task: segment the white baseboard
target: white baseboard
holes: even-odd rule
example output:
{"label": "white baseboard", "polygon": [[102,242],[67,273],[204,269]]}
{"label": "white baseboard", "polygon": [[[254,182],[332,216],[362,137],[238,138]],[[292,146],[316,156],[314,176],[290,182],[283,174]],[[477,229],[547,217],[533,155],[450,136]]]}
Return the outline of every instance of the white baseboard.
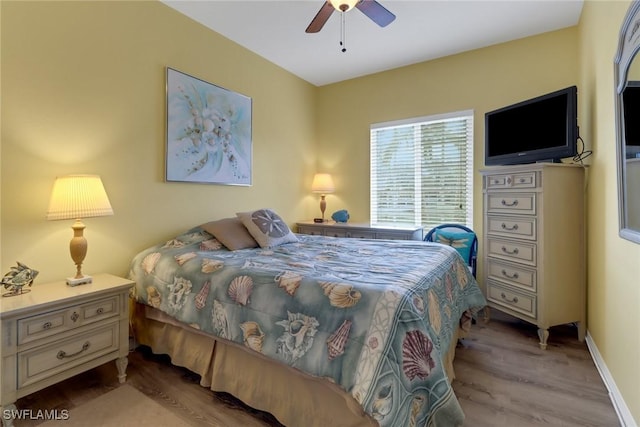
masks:
{"label": "white baseboard", "polygon": [[609,393],[609,395],[622,427],[638,427],[638,426],[624,400],[612,376],[600,354],[596,345],[588,331],[587,330],[586,339],[586,343],[591,354],[592,358]]}

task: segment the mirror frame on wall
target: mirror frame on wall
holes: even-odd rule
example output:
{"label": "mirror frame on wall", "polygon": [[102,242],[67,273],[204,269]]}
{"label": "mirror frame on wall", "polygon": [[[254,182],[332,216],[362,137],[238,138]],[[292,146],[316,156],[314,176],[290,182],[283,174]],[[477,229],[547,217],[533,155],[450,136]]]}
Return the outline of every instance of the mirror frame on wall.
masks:
{"label": "mirror frame on wall", "polygon": [[[623,92],[627,85],[627,79],[632,61],[640,49],[640,1],[632,1],[621,28],[617,53],[614,60],[615,97],[615,117],[617,144],[616,143],[617,163],[619,218],[619,235],[623,238],[640,244],[640,228],[632,228],[628,222],[630,202],[627,198],[628,194],[626,147],[623,107]],[[640,198],[640,193],[635,196]]]}

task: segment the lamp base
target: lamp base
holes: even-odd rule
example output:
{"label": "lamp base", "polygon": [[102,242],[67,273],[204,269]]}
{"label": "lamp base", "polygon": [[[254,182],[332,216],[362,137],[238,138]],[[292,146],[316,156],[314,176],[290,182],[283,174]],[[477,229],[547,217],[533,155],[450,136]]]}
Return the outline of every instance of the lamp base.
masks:
{"label": "lamp base", "polygon": [[84,284],[88,284],[92,283],[92,277],[87,275],[83,275],[83,276],[79,278],[72,277],[66,278],[66,282],[68,286],[75,286]]}

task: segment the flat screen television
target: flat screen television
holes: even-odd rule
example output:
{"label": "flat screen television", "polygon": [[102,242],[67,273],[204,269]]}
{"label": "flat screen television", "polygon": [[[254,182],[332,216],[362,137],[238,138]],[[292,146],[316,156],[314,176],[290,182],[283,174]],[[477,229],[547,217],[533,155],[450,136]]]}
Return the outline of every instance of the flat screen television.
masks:
{"label": "flat screen television", "polygon": [[506,165],[542,162],[559,162],[561,158],[574,157],[577,153],[578,126],[577,121],[577,86],[572,86],[567,88],[498,109],[485,113],[485,165]]}

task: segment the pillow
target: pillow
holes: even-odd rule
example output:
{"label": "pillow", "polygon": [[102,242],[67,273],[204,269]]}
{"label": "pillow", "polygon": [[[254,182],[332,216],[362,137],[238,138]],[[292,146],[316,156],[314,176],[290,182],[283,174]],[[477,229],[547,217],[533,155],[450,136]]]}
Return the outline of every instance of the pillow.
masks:
{"label": "pillow", "polygon": [[434,232],[433,241],[436,242],[451,246],[457,250],[468,265],[469,262],[473,243],[476,234],[472,232],[456,231],[451,231],[438,229]]}
{"label": "pillow", "polygon": [[286,243],[297,242],[298,240],[285,223],[272,209],[261,209],[248,212],[241,212],[236,214],[249,232],[262,248],[274,247]]}
{"label": "pillow", "polygon": [[204,224],[200,227],[212,235],[221,243],[231,251],[248,248],[254,248],[258,247],[258,244],[240,220],[241,219],[232,217],[230,218],[226,218]]}

